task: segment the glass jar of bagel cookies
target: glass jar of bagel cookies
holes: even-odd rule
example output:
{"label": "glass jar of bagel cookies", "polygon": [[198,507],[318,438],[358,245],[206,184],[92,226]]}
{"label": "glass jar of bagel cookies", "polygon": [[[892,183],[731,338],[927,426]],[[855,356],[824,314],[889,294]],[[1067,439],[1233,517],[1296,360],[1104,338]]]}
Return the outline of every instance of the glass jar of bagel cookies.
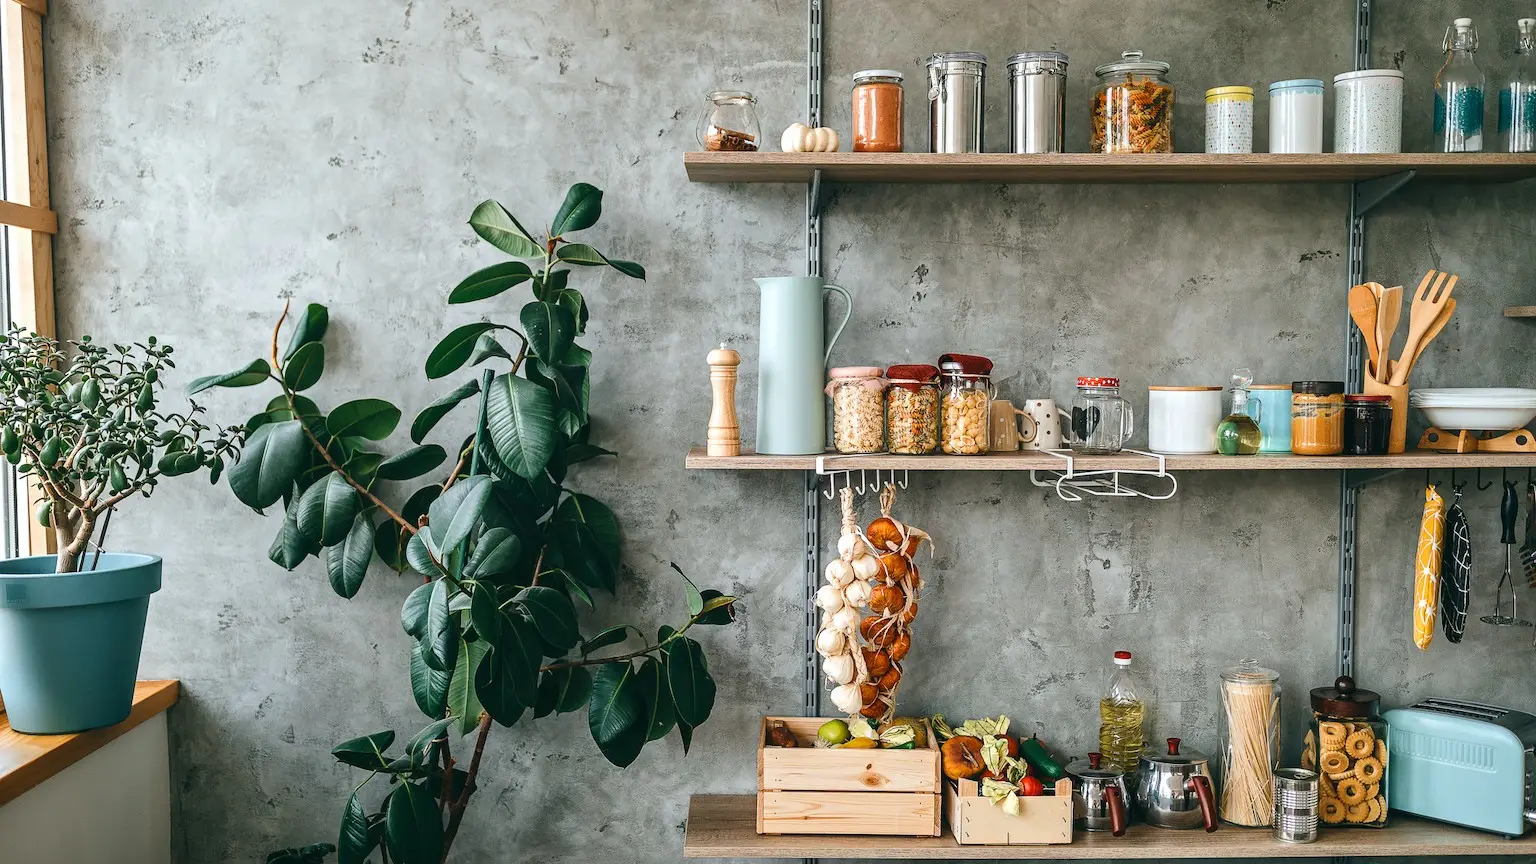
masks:
{"label": "glass jar of bagel cookies", "polygon": [[1340,676],[1332,687],[1311,690],[1312,722],[1304,737],[1301,766],[1319,773],[1319,821],[1326,827],[1385,827],[1387,818],[1388,727],[1379,715],[1380,696],[1374,692],[1356,689],[1352,677]]}

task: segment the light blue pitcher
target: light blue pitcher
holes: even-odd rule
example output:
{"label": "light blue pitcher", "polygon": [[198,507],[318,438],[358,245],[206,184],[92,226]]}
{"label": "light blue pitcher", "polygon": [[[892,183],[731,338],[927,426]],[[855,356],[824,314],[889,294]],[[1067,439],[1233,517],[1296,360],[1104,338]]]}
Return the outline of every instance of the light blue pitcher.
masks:
{"label": "light blue pitcher", "polygon": [[[826,283],[819,277],[764,277],[755,279],[760,289],[760,313],[756,452],[774,455],[820,455],[826,448],[826,427],[824,386],[831,349],[852,315],[852,297],[844,288]],[[841,294],[848,307],[830,339],[825,339],[824,294],[828,290]]]}

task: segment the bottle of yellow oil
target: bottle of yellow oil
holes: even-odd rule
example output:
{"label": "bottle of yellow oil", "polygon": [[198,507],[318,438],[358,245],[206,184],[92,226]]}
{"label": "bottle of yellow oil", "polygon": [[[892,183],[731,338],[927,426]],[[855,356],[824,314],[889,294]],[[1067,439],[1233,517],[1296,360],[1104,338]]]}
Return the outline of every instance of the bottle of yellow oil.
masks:
{"label": "bottle of yellow oil", "polygon": [[1105,694],[1100,702],[1100,718],[1099,749],[1106,767],[1124,771],[1135,771],[1144,747],[1143,726],[1145,710],[1140,691],[1140,683],[1131,670],[1132,654],[1123,650],[1114,652],[1113,665]]}

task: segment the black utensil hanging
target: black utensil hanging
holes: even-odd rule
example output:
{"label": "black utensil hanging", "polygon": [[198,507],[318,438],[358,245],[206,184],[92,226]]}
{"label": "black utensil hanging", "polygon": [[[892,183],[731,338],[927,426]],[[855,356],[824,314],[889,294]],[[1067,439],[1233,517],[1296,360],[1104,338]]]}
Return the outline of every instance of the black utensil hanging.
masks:
{"label": "black utensil hanging", "polygon": [[1470,535],[1465,514],[1460,505],[1462,491],[1459,485],[1454,491],[1454,497],[1446,517],[1444,549],[1441,573],[1441,615],[1444,634],[1451,643],[1460,643],[1465,631],[1469,601],[1472,560]]}

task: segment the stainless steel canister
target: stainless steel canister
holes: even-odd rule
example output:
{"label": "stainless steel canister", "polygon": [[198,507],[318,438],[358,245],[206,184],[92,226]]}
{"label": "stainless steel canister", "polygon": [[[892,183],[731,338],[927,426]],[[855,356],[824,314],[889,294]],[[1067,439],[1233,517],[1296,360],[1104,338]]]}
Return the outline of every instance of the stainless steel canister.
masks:
{"label": "stainless steel canister", "polygon": [[1010,79],[1010,150],[1014,153],[1059,153],[1064,151],[1064,125],[1067,54],[1053,51],[1017,53],[1008,60]]}
{"label": "stainless steel canister", "polygon": [[976,52],[943,52],[932,55],[927,62],[930,108],[930,153],[979,153],[984,151],[983,118],[986,57]]}
{"label": "stainless steel canister", "polygon": [[1310,770],[1295,768],[1282,768],[1275,771],[1273,777],[1274,800],[1273,834],[1276,839],[1288,843],[1308,843],[1318,839],[1319,806],[1319,785],[1318,774]]}

